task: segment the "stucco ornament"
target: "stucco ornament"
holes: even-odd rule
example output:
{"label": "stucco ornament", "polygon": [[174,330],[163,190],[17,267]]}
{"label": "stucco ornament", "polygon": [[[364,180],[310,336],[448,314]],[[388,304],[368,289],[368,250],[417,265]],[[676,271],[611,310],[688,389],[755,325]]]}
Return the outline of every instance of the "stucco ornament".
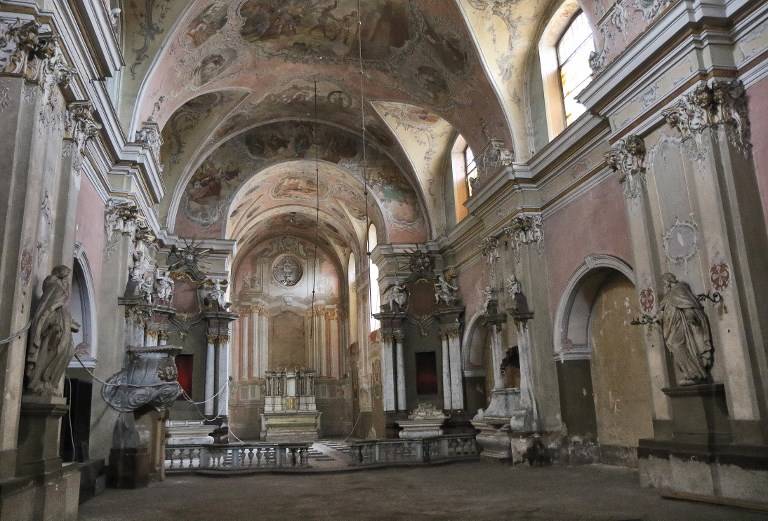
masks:
{"label": "stucco ornament", "polygon": [[509,241],[509,243],[515,252],[516,260],[519,260],[519,251],[523,245],[527,245],[536,244],[541,248],[543,240],[543,221],[541,213],[520,214],[513,218],[510,224],[503,229],[503,233]]}
{"label": "stucco ornament", "polygon": [[174,280],[170,276],[168,270],[157,268],[155,274],[155,278],[153,291],[154,295],[154,299],[157,303],[169,306],[173,298],[173,295],[175,284]]}
{"label": "stucco ornament", "polygon": [[606,162],[612,170],[620,175],[619,181],[623,184],[625,198],[630,199],[639,197],[642,193],[645,182],[645,177],[646,169],[644,165],[644,161],[646,150],[644,142],[642,138],[636,135],[630,135],[623,139],[617,141],[606,155]]}
{"label": "stucco ornament", "polygon": [[740,80],[728,80],[712,79],[705,83],[701,83],[690,93],[684,95],[669,108],[662,113],[668,123],[681,133],[683,140],[693,139],[701,147],[701,135],[705,129],[724,127],[730,143],[745,154],[751,149],[750,138],[750,130],[744,85]]}
{"label": "stucco ornament", "polygon": [[137,226],[143,219],[139,209],[135,202],[129,200],[112,198],[107,201],[105,212],[105,229],[106,243],[105,250],[108,255],[113,251],[119,240],[123,236],[129,236],[132,240],[135,234]]}
{"label": "stucco ornament", "polygon": [[226,293],[228,285],[228,280],[210,279],[205,282],[205,286],[209,288],[209,289],[203,299],[203,304],[207,310],[216,311],[226,311],[231,307],[231,303],[226,301]]}
{"label": "stucco ornament", "polygon": [[283,255],[276,260],[272,267],[272,272],[274,280],[280,285],[286,287],[291,287],[296,285],[301,280],[303,273],[303,269],[300,261],[292,255]]}
{"label": "stucco ornament", "polygon": [[24,22],[18,20],[8,23],[7,20],[0,34],[0,65],[2,72],[14,75],[24,73],[28,60],[39,44],[40,39],[39,34],[39,24],[33,20]]}
{"label": "stucco ornament", "polygon": [[157,123],[151,121],[147,121],[142,124],[141,128],[136,131],[135,137],[135,141],[151,151],[155,158],[159,164],[160,158],[160,150],[163,143],[161,135],[160,129]]}
{"label": "stucco ornament", "polygon": [[696,296],[687,283],[679,281],[672,273],[665,273],[662,277],[665,293],[659,305],[659,318],[665,345],[673,357],[679,385],[692,385],[709,382],[714,353],[709,320]]}
{"label": "stucco ornament", "polygon": [[73,321],[69,308],[71,268],[59,264],[43,282],[43,294],[33,317],[30,328],[25,368],[25,389],[34,394],[51,396],[60,394],[58,389],[60,381],[74,352],[72,333],[79,330],[79,324]]}
{"label": "stucco ornament", "polygon": [[675,222],[665,233],[663,237],[663,244],[665,255],[672,263],[679,264],[686,264],[698,251],[698,228],[695,222],[691,221],[681,221],[676,217]]}
{"label": "stucco ornament", "polygon": [[426,402],[420,402],[414,410],[409,414],[408,419],[411,420],[438,419],[444,420],[448,417],[441,411],[436,408],[432,403]]}
{"label": "stucco ornament", "polygon": [[201,263],[209,254],[212,249],[200,247],[200,243],[193,240],[182,239],[184,246],[180,248],[175,245],[171,246],[167,259],[168,266],[168,270],[174,279],[189,278],[195,281],[202,281],[205,277],[201,268]]}
{"label": "stucco ornament", "polygon": [[97,136],[102,127],[95,119],[92,110],[92,104],[87,101],[76,101],[69,104],[67,110],[65,117],[65,129],[66,137],[73,140],[79,152],[83,153],[86,143],[91,139]]}

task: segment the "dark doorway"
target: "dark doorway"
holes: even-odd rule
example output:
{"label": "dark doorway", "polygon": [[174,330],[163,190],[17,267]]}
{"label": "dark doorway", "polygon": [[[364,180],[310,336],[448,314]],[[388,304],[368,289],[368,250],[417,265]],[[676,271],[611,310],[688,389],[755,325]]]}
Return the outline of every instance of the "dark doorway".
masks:
{"label": "dark doorway", "polygon": [[438,382],[436,365],[436,356],[434,352],[420,352],[415,353],[416,363],[416,373],[417,395],[436,395],[438,392]]}
{"label": "dark doorway", "polygon": [[64,395],[67,400],[69,407],[67,414],[62,419],[62,425],[60,431],[60,452],[63,462],[85,462],[89,457],[89,443],[92,384],[88,381],[66,378],[64,388]]}

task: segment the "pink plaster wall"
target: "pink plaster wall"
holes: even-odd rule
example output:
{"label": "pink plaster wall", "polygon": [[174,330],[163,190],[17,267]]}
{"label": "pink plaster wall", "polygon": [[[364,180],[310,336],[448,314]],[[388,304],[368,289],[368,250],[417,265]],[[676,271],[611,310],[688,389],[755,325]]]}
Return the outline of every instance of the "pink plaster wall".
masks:
{"label": "pink plaster wall", "polygon": [[554,316],[563,292],[571,276],[589,254],[609,254],[619,258],[632,265],[632,250],[622,188],[616,177],[611,176],[574,201],[547,218],[544,222],[545,249],[549,279],[549,308]]}
{"label": "pink plaster wall", "polygon": [[764,218],[768,227],[768,77],[751,86],[747,91],[748,99],[749,117],[751,125],[751,139],[753,146],[753,154],[758,186],[761,196]]}
{"label": "pink plaster wall", "polygon": [[483,260],[466,268],[462,268],[458,275],[458,284],[463,302],[465,306],[465,314],[468,320],[480,309],[483,303],[483,298],[481,290],[488,284],[488,279],[486,275],[487,266]]}
{"label": "pink plaster wall", "polygon": [[81,243],[85,252],[94,280],[95,289],[98,293],[103,266],[103,253],[105,244],[104,225],[104,205],[94,186],[86,176],[82,176],[77,208],[75,240]]}

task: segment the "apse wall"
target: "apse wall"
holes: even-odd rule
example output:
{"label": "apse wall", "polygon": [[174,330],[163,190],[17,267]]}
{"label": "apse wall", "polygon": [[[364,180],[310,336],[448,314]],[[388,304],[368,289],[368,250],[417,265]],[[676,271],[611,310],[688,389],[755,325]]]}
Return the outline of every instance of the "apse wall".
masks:
{"label": "apse wall", "polygon": [[[351,393],[343,347],[346,336],[345,306],[341,297],[345,292],[342,286],[343,279],[336,263],[323,248],[317,248],[317,272],[313,270],[315,248],[312,242],[299,237],[281,236],[263,241],[236,259],[232,292],[233,306],[240,316],[233,326],[233,350],[231,354],[230,372],[234,381],[231,405],[231,426],[236,435],[253,439],[259,436],[263,406],[263,380],[265,371],[298,368],[313,369],[317,374],[316,393],[318,408],[322,413],[321,435],[347,435],[351,426]],[[314,312],[312,308],[313,281],[315,286]]]}

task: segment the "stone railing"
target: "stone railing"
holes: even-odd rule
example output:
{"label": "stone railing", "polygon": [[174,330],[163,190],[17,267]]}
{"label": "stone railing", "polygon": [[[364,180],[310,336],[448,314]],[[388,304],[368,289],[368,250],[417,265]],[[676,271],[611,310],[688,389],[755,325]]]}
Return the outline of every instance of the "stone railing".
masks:
{"label": "stone railing", "polygon": [[351,444],[350,458],[352,466],[383,466],[424,464],[475,459],[479,457],[479,451],[474,434],[457,434],[430,438],[416,439],[394,439],[362,441]]}
{"label": "stone railing", "polygon": [[309,468],[308,460],[310,443],[254,443],[250,444],[205,445],[181,445],[167,446],[165,450],[165,470],[169,473],[195,472],[228,473],[280,470],[284,471],[299,470]]}

